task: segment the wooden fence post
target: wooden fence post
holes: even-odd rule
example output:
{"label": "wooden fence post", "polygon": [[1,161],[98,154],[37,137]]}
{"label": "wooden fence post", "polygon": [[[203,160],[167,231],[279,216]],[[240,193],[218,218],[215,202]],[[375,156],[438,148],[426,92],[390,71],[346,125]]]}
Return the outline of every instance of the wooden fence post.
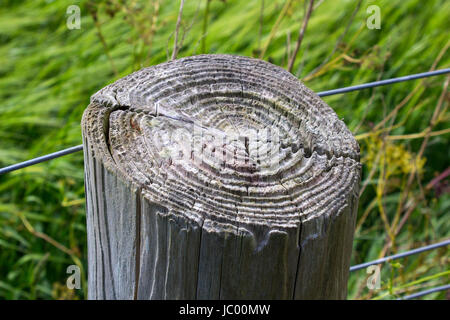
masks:
{"label": "wooden fence post", "polygon": [[88,295],[90,299],[345,299],[357,206],[360,177],[359,147],[351,133],[330,107],[292,75],[283,69],[261,60],[229,55],[200,55],[176,60],[141,70],[119,80],[96,93],[83,115],[82,126],[85,160],[85,179],[87,206],[88,255]]}

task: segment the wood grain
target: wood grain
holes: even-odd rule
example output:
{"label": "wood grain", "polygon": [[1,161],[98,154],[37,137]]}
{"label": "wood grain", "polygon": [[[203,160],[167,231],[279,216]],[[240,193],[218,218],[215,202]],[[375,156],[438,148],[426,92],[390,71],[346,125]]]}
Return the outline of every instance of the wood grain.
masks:
{"label": "wood grain", "polygon": [[345,299],[360,181],[359,146],[345,125],[328,105],[287,71],[261,60],[229,55],[200,55],[172,61],[141,70],[119,80],[97,92],[83,115],[82,124],[85,158],[88,240],[88,294],[91,299]]}

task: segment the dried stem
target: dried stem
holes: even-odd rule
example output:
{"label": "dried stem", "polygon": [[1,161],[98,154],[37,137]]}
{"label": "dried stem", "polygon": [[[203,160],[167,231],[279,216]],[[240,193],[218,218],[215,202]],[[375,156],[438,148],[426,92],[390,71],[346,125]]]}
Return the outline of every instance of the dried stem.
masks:
{"label": "dried stem", "polygon": [[105,53],[107,57],[110,62],[112,69],[116,77],[117,75],[118,77],[118,71],[110,54],[108,45],[102,33],[101,29],[101,25],[99,21],[96,9],[92,6],[94,6],[94,4],[90,2],[88,4],[88,10],[91,15],[94,22],[95,27],[96,27],[99,38],[104,48]]}
{"label": "dried stem", "polygon": [[305,18],[304,18],[302,26],[299,32],[299,36],[297,40],[294,52],[291,57],[290,62],[289,60],[288,70],[289,72],[293,72],[292,71],[295,61],[297,55],[306,31],[307,26],[312,12],[313,10],[314,0],[310,0]]}
{"label": "dried stem", "polygon": [[175,32],[173,49],[171,59],[172,60],[176,59],[178,52],[179,48],[178,43],[179,31],[181,23],[183,10],[185,0],[181,0],[180,3],[180,7],[178,17],[177,19]]}
{"label": "dried stem", "polygon": [[67,254],[71,256],[75,254],[73,250],[69,249],[46,234],[35,230],[34,228],[29,222],[24,215],[20,212],[18,215],[28,232],[32,234],[36,237],[40,238],[49,243],[58,249]]}
{"label": "dried stem", "polygon": [[262,29],[263,29],[264,11],[264,0],[261,0],[261,4],[260,13],[259,22],[258,39],[258,49],[262,48],[261,47]]}
{"label": "dried stem", "polygon": [[263,59],[266,52],[282,20],[286,14],[292,2],[292,0],[287,0],[274,25],[269,35],[269,37],[259,57],[261,59]]}
{"label": "dried stem", "polygon": [[210,1],[212,0],[206,0],[206,6],[204,15],[203,20],[203,26],[201,44],[201,51],[202,53],[206,53],[206,37],[208,24],[208,20],[210,5]]}
{"label": "dried stem", "polygon": [[[331,53],[326,57],[322,63],[309,73],[306,77],[310,77],[311,76],[320,70],[331,58],[334,55],[342,41],[348,32],[356,14],[359,10],[362,0],[359,0],[348,22],[344,31],[340,36],[336,42],[334,47]],[[314,8],[314,10],[319,6],[321,2],[319,2]]]}
{"label": "dried stem", "polygon": [[[416,158],[416,162],[422,158],[424,152],[429,140],[432,128],[436,125],[438,117],[446,96],[449,83],[450,77],[447,77],[445,82],[444,87],[430,121],[429,125],[425,131],[426,132],[422,143]],[[402,195],[402,199],[400,203],[399,209],[393,223],[393,228],[395,228],[400,218],[400,213],[402,210],[403,204],[411,186],[414,179],[414,174],[416,170],[412,170],[409,176],[407,185]],[[402,218],[400,223],[396,231],[397,235],[405,223],[412,211],[413,210],[408,210],[406,214]]]}

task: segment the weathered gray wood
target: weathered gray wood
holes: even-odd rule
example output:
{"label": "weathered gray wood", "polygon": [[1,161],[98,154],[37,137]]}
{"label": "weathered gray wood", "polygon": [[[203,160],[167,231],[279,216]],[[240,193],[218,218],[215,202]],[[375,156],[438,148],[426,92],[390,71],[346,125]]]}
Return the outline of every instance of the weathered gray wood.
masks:
{"label": "weathered gray wood", "polygon": [[260,60],[228,55],[202,55],[176,60],[138,71],[104,88],[94,95],[83,116],[82,125],[85,157],[88,245],[88,297],[94,299],[342,299],[346,297],[348,272],[357,209],[360,175],[359,146],[350,132],[329,106],[291,74],[280,68]]}

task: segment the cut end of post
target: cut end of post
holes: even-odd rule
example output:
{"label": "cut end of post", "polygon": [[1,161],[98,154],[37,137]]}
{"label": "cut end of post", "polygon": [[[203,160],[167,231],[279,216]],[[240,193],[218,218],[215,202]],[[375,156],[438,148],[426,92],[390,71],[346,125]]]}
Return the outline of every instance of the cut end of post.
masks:
{"label": "cut end of post", "polygon": [[[111,176],[139,191],[140,204],[135,223],[139,226],[135,241],[139,246],[137,263],[140,277],[137,298],[252,298],[303,298],[307,275],[323,285],[322,290],[335,290],[334,297],[342,297],[324,275],[308,269],[314,264],[335,264],[329,267],[342,282],[346,277],[357,202],[357,191],[360,178],[359,147],[351,133],[330,107],[296,78],[283,69],[261,60],[231,55],[200,55],[172,61],[138,71],[104,88],[91,98],[91,104],[84,113],[82,125],[86,146],[87,178],[98,175],[99,167],[103,167],[103,184]],[[127,216],[122,203],[110,207],[114,214],[104,210],[105,220],[118,215]],[[162,249],[167,255],[164,268],[155,262]],[[316,256],[304,262],[313,252],[310,242],[316,238]],[[93,178],[86,186],[89,193],[99,185]],[[180,283],[167,284],[168,275],[174,276]],[[174,266],[175,260],[186,266],[186,271]],[[333,258],[333,250],[346,257]],[[97,161],[96,173],[89,167]],[[150,279],[142,279],[148,276],[147,272],[154,272]],[[322,292],[310,297],[322,297]],[[166,277],[166,282],[155,277]],[[185,257],[190,251],[193,257]],[[185,263],[192,258],[191,265]]]}

